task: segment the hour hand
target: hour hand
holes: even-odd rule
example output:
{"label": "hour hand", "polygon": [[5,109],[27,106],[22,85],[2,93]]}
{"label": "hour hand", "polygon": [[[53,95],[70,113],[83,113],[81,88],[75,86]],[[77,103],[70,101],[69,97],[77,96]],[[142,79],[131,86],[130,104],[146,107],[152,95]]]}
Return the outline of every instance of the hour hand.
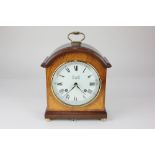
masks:
{"label": "hour hand", "polygon": [[84,94],[85,94],[78,85],[77,84],[77,88]]}

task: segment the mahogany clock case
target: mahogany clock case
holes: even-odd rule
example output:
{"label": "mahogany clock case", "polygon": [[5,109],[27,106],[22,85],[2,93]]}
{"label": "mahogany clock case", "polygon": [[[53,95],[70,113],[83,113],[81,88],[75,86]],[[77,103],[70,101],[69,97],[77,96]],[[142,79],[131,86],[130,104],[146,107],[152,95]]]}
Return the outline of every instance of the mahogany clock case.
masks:
{"label": "mahogany clock case", "polygon": [[[57,49],[55,53],[45,59],[41,65],[42,67],[46,68],[46,77],[47,97],[47,109],[45,114],[45,118],[54,119],[98,119],[107,118],[107,115],[105,107],[105,98],[106,78],[106,70],[111,67],[111,65],[107,59],[107,58],[101,56],[97,51],[97,50],[90,46],[86,44],[82,44],[78,45],[74,44],[67,44]],[[77,60],[75,61],[81,61],[92,65],[97,71],[100,77],[101,82],[101,86],[100,91],[97,97],[90,103],[83,106],[70,106],[66,105],[57,99],[53,93],[51,89],[51,78],[56,69],[61,65],[67,62],[73,61]]]}

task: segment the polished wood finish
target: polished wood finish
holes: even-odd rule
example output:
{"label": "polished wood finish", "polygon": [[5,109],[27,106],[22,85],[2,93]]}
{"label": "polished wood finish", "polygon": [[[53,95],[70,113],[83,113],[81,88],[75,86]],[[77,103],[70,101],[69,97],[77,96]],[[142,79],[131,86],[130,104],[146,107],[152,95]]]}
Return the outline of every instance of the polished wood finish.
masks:
{"label": "polished wood finish", "polygon": [[[54,119],[93,119],[97,119],[106,118],[107,116],[105,109],[105,96],[106,80],[106,76],[107,68],[111,68],[111,65],[107,59],[102,57],[95,51],[91,48],[90,47],[88,48],[81,45],[79,46],[70,46],[69,44],[69,46],[61,48],[56,52],[52,55],[46,58],[42,64],[41,66],[45,68],[46,68],[46,78],[47,98],[47,110],[45,114],[45,118]],[[100,77],[101,82],[101,86],[100,91],[94,100],[92,101],[88,104],[80,106],[73,106],[67,105],[63,103],[55,96],[51,87],[51,79],[54,73],[59,66],[63,64],[72,61],[76,61],[81,61],[92,65],[97,71]]]}
{"label": "polished wood finish", "polygon": [[45,59],[41,65],[43,68],[47,68],[51,65],[53,60],[58,57],[58,59],[60,55],[61,56],[63,54],[67,54],[71,52],[81,52],[81,51],[87,54],[91,54],[92,55],[97,59],[99,60],[97,61],[101,61],[103,66],[106,68],[108,68],[112,67],[112,66],[106,57],[102,57],[97,50],[92,47],[89,45],[85,44],[81,44],[78,46],[74,46],[71,44],[68,44],[64,45],[60,47],[56,50],[56,52],[50,56],[46,57]]}
{"label": "polished wood finish", "polygon": [[107,118],[107,114],[106,111],[73,111],[75,112],[71,111],[46,111],[45,114],[45,118],[48,119],[74,119],[72,120],[77,119],[105,119]]}

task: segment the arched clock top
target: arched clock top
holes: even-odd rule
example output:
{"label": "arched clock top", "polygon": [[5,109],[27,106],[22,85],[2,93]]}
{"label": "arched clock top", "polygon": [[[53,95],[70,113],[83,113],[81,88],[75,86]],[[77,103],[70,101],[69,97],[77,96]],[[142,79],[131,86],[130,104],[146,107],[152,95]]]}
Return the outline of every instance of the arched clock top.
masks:
{"label": "arched clock top", "polygon": [[96,49],[91,46],[90,45],[81,43],[80,45],[76,44],[67,44],[60,47],[54,51],[54,54],[49,55],[51,56],[46,57],[42,64],[40,65],[44,68],[46,68],[50,67],[51,63],[57,58],[65,55],[68,54],[75,52],[78,53],[84,53],[90,55],[92,55],[94,58],[95,59],[99,60],[103,65],[105,68],[109,68],[112,67],[112,66],[106,57],[102,57]]}

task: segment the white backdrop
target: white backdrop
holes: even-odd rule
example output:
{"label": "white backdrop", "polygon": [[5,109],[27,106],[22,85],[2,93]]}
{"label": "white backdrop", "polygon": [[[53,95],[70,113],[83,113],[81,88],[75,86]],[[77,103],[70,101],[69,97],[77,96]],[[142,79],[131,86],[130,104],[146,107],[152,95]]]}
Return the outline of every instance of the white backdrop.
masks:
{"label": "white backdrop", "polygon": [[[0,27],[0,116],[0,128],[155,128],[155,121],[154,123],[155,114],[155,63],[154,59],[155,55],[155,46],[154,42],[155,38],[155,27]],[[44,69],[40,67],[40,65],[46,56],[52,53],[54,49],[68,42],[67,37],[67,33],[78,30],[86,34],[86,38],[84,42],[93,46],[99,50],[102,55],[107,57],[111,63],[113,67],[108,70],[106,101],[106,105],[108,114],[108,119],[105,121],[57,121],[46,122],[43,117],[46,106],[45,77]]]}

